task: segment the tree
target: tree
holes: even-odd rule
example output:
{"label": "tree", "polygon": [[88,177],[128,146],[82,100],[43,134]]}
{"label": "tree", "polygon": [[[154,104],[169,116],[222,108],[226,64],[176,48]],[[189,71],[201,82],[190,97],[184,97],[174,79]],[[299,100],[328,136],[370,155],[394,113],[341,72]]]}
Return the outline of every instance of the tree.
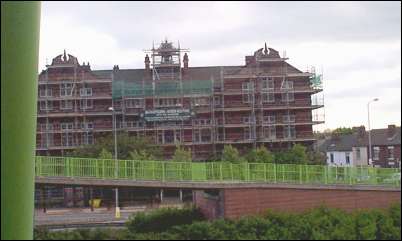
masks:
{"label": "tree", "polygon": [[318,151],[309,151],[308,153],[307,151],[308,159],[308,164],[315,165],[326,165],[327,156],[323,153]]}
{"label": "tree", "polygon": [[[155,158],[160,158],[162,155],[162,150],[160,146],[155,145],[149,138],[137,137],[133,137],[128,135],[128,133],[119,133],[117,136],[117,159],[130,159],[130,152],[144,150],[148,153],[152,153]],[[113,135],[107,135],[97,139],[96,143],[91,145],[87,145],[77,149],[67,154],[70,156],[79,157],[83,157],[98,158],[103,149],[105,149],[110,153],[114,154],[114,139]]]}
{"label": "tree", "polygon": [[112,153],[108,151],[104,148],[102,148],[102,150],[98,157],[98,158],[103,159],[111,159],[113,158]]}
{"label": "tree", "polygon": [[267,150],[265,146],[261,146],[256,149],[252,149],[245,157],[246,161],[250,162],[259,163],[273,163],[274,161],[274,155],[268,150]]}
{"label": "tree", "polygon": [[222,160],[223,162],[234,163],[238,163],[242,162],[242,158],[240,157],[239,152],[236,148],[230,145],[225,145],[222,154]]}
{"label": "tree", "polygon": [[183,148],[180,146],[176,146],[176,149],[174,154],[172,160],[178,162],[191,162],[192,160],[192,155],[190,150],[187,150]]}
{"label": "tree", "polygon": [[132,160],[136,160],[151,161],[157,159],[150,153],[149,153],[145,150],[135,150],[129,153],[130,157]]}
{"label": "tree", "polygon": [[295,144],[291,149],[286,151],[282,151],[275,153],[275,162],[281,164],[307,164],[309,159],[308,158],[306,151],[306,147],[303,147],[305,146],[299,144]]}
{"label": "tree", "polygon": [[332,132],[333,135],[344,135],[353,134],[354,130],[352,128],[346,127],[341,127],[337,128],[334,130]]}

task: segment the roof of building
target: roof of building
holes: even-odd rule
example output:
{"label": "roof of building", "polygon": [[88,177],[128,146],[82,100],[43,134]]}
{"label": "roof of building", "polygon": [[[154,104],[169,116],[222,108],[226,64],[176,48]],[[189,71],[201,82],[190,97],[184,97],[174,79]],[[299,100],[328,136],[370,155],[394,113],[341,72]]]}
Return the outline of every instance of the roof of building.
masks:
{"label": "roof of building", "polygon": [[[366,131],[363,136],[359,136],[358,133],[333,137],[324,141],[323,143],[319,145],[318,149],[323,152],[330,151],[352,151],[352,147],[361,146],[368,146],[368,131]],[[371,130],[371,138],[372,146],[378,145],[401,145],[401,127],[395,127],[395,132],[392,136],[388,137],[389,135],[389,128],[379,129],[375,129]]]}
{"label": "roof of building", "polygon": [[320,144],[319,150],[324,152],[327,151],[352,151],[352,147],[360,145],[359,144],[359,139],[357,135],[355,134],[351,134],[347,135],[342,135],[325,140],[325,141],[321,146]]}
{"label": "roof of building", "polygon": [[[375,129],[371,130],[371,141],[372,145],[401,145],[401,127],[395,127],[395,132],[392,136],[388,137],[388,128],[380,129]],[[368,146],[368,132],[366,132],[366,136],[367,135],[363,144]]]}

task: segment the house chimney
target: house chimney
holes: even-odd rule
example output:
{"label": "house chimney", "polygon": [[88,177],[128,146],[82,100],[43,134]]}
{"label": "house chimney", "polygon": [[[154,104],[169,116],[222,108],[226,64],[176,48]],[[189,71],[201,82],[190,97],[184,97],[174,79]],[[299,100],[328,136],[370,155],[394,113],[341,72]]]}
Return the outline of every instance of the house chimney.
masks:
{"label": "house chimney", "polygon": [[387,133],[387,137],[390,138],[391,138],[395,135],[396,131],[396,126],[394,125],[388,125]]}
{"label": "house chimney", "polygon": [[145,62],[144,60],[145,65],[145,69],[148,70],[150,69],[150,60],[148,54],[145,56]]}
{"label": "house chimney", "polygon": [[188,68],[188,63],[189,61],[187,53],[185,53],[183,57],[183,59],[184,69],[187,70]]}
{"label": "house chimney", "polygon": [[365,126],[359,126],[361,127],[357,127],[357,135],[359,138],[363,138],[364,137],[366,133],[365,128]]}

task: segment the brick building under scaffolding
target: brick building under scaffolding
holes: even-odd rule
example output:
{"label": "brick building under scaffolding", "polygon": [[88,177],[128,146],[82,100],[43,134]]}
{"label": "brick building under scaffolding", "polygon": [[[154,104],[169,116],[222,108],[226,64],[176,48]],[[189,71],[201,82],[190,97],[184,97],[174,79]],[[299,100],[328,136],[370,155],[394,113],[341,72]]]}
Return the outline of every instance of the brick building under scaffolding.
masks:
{"label": "brick building under scaffolding", "polygon": [[[311,147],[315,140],[313,133],[313,125],[323,123],[325,117],[318,113],[323,105],[321,78],[313,69],[307,72],[302,72],[286,62],[287,58],[279,55],[278,51],[266,46],[245,57],[245,65],[235,66],[189,67],[188,50],[176,47],[171,42],[165,41],[145,53],[145,69],[121,69],[116,65],[110,70],[91,70],[89,63],[80,65],[76,57],[64,54],[56,57],[39,75],[37,140],[37,155],[63,155],[68,151],[82,145],[96,142],[98,136],[113,132],[113,112],[116,116],[116,127],[118,132],[127,131],[129,135],[151,137],[158,145],[163,146],[165,157],[171,157],[177,144],[191,149],[194,159],[202,160],[211,158],[220,153],[225,145],[230,144],[244,152],[253,147],[263,145],[272,150],[290,147],[293,143],[300,143]],[[114,106],[114,112],[109,109]]]}

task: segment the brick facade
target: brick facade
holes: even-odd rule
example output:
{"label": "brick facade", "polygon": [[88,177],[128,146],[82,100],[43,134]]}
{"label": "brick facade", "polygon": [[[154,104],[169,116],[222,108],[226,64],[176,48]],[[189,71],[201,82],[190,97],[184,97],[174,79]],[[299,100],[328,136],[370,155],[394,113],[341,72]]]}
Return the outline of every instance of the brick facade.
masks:
{"label": "brick facade", "polygon": [[[211,198],[203,195],[201,190],[197,194],[196,204],[210,219],[222,217],[229,218],[238,218],[242,216],[262,214],[269,209],[276,211],[284,211],[301,212],[305,210],[323,205],[334,208],[339,208],[348,211],[359,209],[380,208],[387,208],[390,204],[401,202],[401,194],[400,190],[388,191],[390,190],[334,190],[316,189],[266,188],[252,189],[225,189],[220,192],[219,197]],[[223,208],[220,216],[214,214],[219,213],[218,208]]]}
{"label": "brick facade", "polygon": [[[315,140],[311,126],[324,122],[313,117],[313,110],[323,107],[323,99],[312,97],[323,90],[320,86],[313,86],[311,78],[315,76],[314,72],[302,72],[286,62],[287,58],[281,58],[276,50],[270,48],[256,51],[253,56],[246,56],[246,65],[237,66],[190,67],[187,52],[181,60],[181,48],[175,48],[171,43],[163,42],[160,47],[151,49],[152,56],[145,56],[145,69],[121,69],[116,65],[110,70],[91,70],[89,63],[80,65],[76,57],[67,54],[57,56],[39,76],[37,155],[60,155],[81,145],[95,143],[98,136],[113,132],[111,105],[115,110],[118,131],[124,131],[133,136],[148,136],[164,149],[164,154],[167,158],[171,157],[177,145],[182,145],[191,150],[195,159],[211,159],[220,154],[225,144],[232,144],[243,153],[254,147],[263,145],[270,149],[290,148],[294,143],[301,143],[311,148]],[[146,121],[143,114],[151,110],[165,110],[167,109],[190,109],[192,114],[190,119],[175,121]],[[194,86],[198,89],[192,92],[177,91],[181,86]],[[119,90],[116,84],[122,84]],[[169,94],[176,91],[176,95]]]}

